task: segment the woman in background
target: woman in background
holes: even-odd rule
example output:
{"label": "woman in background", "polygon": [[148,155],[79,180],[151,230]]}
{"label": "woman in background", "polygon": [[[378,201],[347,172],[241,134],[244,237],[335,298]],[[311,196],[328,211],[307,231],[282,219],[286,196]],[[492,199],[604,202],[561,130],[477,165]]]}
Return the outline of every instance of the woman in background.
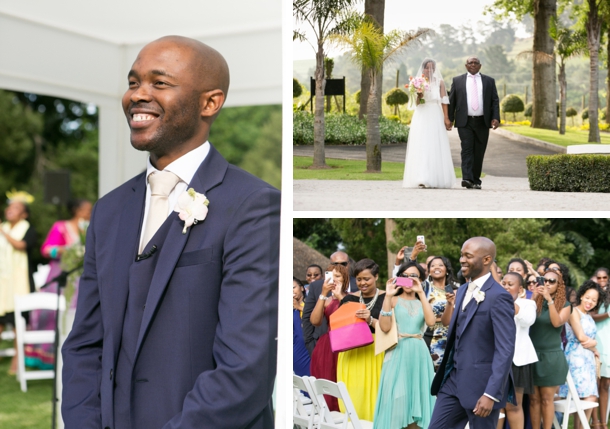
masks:
{"label": "woman in background", "polygon": [[[596,402],[598,397],[595,355],[600,355],[595,348],[597,344],[596,337],[596,325],[589,312],[598,307],[601,290],[595,282],[588,280],[578,289],[577,298],[577,303],[566,325],[567,344],[565,348],[565,353],[571,375],[580,399],[585,401]],[[566,397],[568,392],[567,384],[560,387],[559,396]],[[578,429],[582,427],[580,419],[576,418],[574,422],[574,429]],[[584,411],[588,420],[593,409],[589,409]]]}
{"label": "woman in background", "polygon": [[530,337],[537,353],[538,362],[534,363],[534,392],[531,396],[530,410],[532,427],[538,429],[543,421],[543,429],[551,429],[553,423],[554,409],[554,397],[556,389],[565,382],[568,371],[568,365],[563,351],[561,347],[561,332],[571,313],[572,308],[565,295],[565,286],[560,270],[549,269],[544,274],[544,285],[536,287],[535,293],[533,298],[537,307],[537,319],[530,329]]}
{"label": "woman in background", "polygon": [[[5,221],[0,226],[0,334],[6,324],[15,325],[14,304],[14,297],[28,294],[34,290],[34,285],[32,277],[33,271],[31,253],[36,244],[36,233],[27,220],[30,214],[28,204],[33,202],[33,197],[25,192],[6,193],[9,199],[5,212]],[[18,357],[16,353],[12,359],[8,375],[14,375],[17,370]],[[17,349],[15,338],[15,351]]]}
{"label": "woman in background", "polygon": [[[601,377],[598,382],[599,402],[599,407],[594,410],[594,416],[593,420],[595,424],[605,428],[607,425],[606,418],[608,406],[608,390],[610,387],[610,290],[608,281],[603,279],[598,279],[597,283],[602,291],[601,304],[598,309],[591,312],[592,317],[596,323],[597,333],[597,349],[600,355],[601,364]],[[608,270],[604,268],[599,268],[596,272],[596,278],[603,277],[608,277]]]}
{"label": "woman in background", "polygon": [[[347,267],[340,265],[331,265],[327,266],[327,271],[332,271],[332,280],[326,279],[323,284],[321,293],[311,314],[310,321],[313,326],[320,326],[324,317],[329,322],[330,315],[338,309],[341,301],[346,295],[349,288],[349,276]],[[310,369],[311,376],[336,382],[337,380],[337,365],[338,353],[333,353],[330,343],[330,322],[329,325],[329,331],[320,336],[312,353]],[[331,411],[339,411],[338,400],[334,397],[325,394],[326,403]]]}
{"label": "woman in background", "polygon": [[437,321],[421,285],[426,273],[418,263],[409,261],[399,268],[398,276],[412,279],[412,286],[397,286],[394,279],[388,280],[379,323],[379,328],[388,333],[392,327],[391,316],[394,311],[398,335],[398,343],[394,349],[386,352],[382,372],[374,419],[374,429],[403,429],[428,428],[436,399],[430,393],[430,388],[434,375],[432,360],[423,338],[426,326],[433,326]]}
{"label": "woman in background", "polygon": [[304,305],[304,299],[305,289],[301,281],[294,277],[293,278],[293,372],[299,376],[310,376],[310,356],[305,346],[301,323],[302,312]]}
{"label": "woman in background", "polygon": [[[374,343],[367,346],[356,348],[339,353],[337,367],[337,380],[344,382],[349,393],[358,416],[364,420],[373,421],[375,407],[384,356],[383,352],[375,356],[375,347]],[[359,291],[353,294],[348,294],[341,300],[341,305],[348,302],[356,302],[366,305],[365,309],[357,310],[356,317],[363,319],[367,322],[373,335],[375,334],[375,325],[379,318],[380,311],[382,307],[385,293],[377,288],[377,283],[379,271],[379,266],[372,259],[363,259],[354,264],[354,273]],[[344,406],[340,404],[341,412],[345,411]]]}
{"label": "woman in background", "polygon": [[[68,220],[58,221],[54,223],[41,248],[41,255],[50,259],[50,269],[47,282],[56,277],[62,270],[60,264],[61,255],[65,252],[68,247],[80,242],[80,237],[88,225],[91,215],[92,205],[88,200],[80,199],[68,202],[68,208],[72,217]],[[52,369],[54,364],[53,345],[44,344],[35,346],[29,345],[25,348],[25,361],[27,366],[43,369]],[[31,312],[30,321],[30,327],[34,330],[54,330],[56,311],[44,310],[36,310]],[[57,293],[57,283],[54,283],[40,291],[50,293]],[[69,307],[75,308],[77,296],[76,290]]]}

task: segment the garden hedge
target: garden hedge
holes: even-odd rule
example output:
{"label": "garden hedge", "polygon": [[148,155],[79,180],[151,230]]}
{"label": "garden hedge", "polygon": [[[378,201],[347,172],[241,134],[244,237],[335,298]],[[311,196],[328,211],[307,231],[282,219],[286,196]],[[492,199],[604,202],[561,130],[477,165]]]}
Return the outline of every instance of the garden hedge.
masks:
{"label": "garden hedge", "polygon": [[610,192],[610,155],[575,155],[561,154],[559,155],[530,155],[526,159],[530,189],[537,191],[572,192]]}
{"label": "garden hedge", "polygon": [[[325,144],[332,145],[362,145],[366,144],[366,119],[359,120],[357,116],[353,116],[345,114],[330,113],[325,115]],[[298,145],[313,145],[313,121],[314,115],[306,111],[293,111],[293,144]],[[409,127],[394,120],[381,116],[379,122],[382,144],[399,143],[406,143],[408,139]]]}

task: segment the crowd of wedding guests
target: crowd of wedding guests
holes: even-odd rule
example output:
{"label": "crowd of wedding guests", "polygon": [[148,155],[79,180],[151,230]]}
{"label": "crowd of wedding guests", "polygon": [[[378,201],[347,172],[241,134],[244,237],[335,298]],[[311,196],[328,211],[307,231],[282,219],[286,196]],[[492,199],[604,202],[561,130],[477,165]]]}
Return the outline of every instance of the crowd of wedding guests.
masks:
{"label": "crowd of wedding guests", "polygon": [[[425,244],[419,240],[412,248],[402,247],[398,253],[392,275],[382,290],[379,286],[379,264],[368,258],[353,263],[344,251],[331,254],[329,267],[310,265],[304,274],[306,282],[293,278],[293,337],[294,373],[300,376],[306,375],[345,383],[359,418],[373,422],[376,429],[427,428],[436,400],[430,393],[430,385],[443,357],[457,290],[466,281],[445,256],[428,256],[424,262],[418,263],[418,255],[427,250]],[[586,411],[592,428],[608,427],[606,420],[610,374],[610,297],[607,268],[599,268],[581,285],[572,285],[568,266],[546,257],[536,264],[514,257],[505,267],[493,266],[492,275],[514,299],[516,338],[512,370],[517,405],[508,402],[497,427],[551,429],[555,412],[554,403],[556,396],[565,397],[568,390],[566,379],[569,371],[581,400],[598,402],[600,407]],[[395,319],[398,341],[394,348],[375,354],[375,344],[333,353],[329,336],[329,317],[348,301],[362,304],[354,315],[368,323],[371,332],[386,335]],[[344,411],[334,398],[326,396],[330,410]],[[399,278],[412,279],[412,287],[401,287],[396,284]],[[575,419],[574,428],[581,428],[580,421]]]}
{"label": "crowd of wedding guests", "polygon": [[[8,200],[4,213],[4,220],[0,225],[0,333],[8,326],[15,326],[14,301],[15,296],[25,295],[36,291],[33,275],[36,270],[33,253],[37,245],[37,234],[30,222],[30,205],[34,200],[33,196],[23,191],[7,193]],[[62,270],[60,263],[62,255],[72,246],[81,242],[91,216],[92,204],[88,200],[78,199],[68,202],[69,219],[55,222],[45,238],[40,250],[42,256],[49,259],[50,269],[47,281],[54,279]],[[52,344],[26,345],[24,358],[26,366],[43,369],[53,368],[55,358]],[[25,315],[29,330],[53,330],[55,325],[55,311],[45,310],[34,310]],[[10,376],[16,373],[19,356],[15,354],[12,359],[9,371]],[[40,292],[57,293],[57,283],[51,283]],[[70,304],[75,309],[76,292]]]}

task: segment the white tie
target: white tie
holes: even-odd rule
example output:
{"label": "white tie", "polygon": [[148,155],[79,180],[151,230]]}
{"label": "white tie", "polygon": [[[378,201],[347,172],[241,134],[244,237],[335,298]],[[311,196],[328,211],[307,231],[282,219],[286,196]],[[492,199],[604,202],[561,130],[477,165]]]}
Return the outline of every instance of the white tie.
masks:
{"label": "white tie", "polygon": [[471,281],[468,286],[467,292],[463,302],[462,309],[463,310],[472,298],[475,288],[476,290],[477,285],[473,282]]}
{"label": "white tie", "polygon": [[153,172],[148,178],[151,190],[151,194],[149,204],[149,208],[147,220],[144,230],[143,241],[142,239],[139,253],[141,253],[146,245],[166,219],[168,217],[169,209],[168,196],[180,180],[175,174],[167,171]]}

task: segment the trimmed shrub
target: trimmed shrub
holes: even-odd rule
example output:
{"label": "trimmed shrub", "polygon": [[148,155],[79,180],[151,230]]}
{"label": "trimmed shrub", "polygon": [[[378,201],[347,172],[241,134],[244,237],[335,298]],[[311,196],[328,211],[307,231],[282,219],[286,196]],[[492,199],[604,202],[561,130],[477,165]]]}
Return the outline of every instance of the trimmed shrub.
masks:
{"label": "trimmed shrub", "polygon": [[[366,144],[366,120],[359,120],[357,116],[333,113],[325,115],[325,144],[330,145],[362,145]],[[293,114],[293,144],[298,145],[313,145],[313,137],[314,133],[313,124],[314,115],[305,111],[295,111]],[[379,121],[382,144],[397,143],[406,143],[408,139],[409,127],[393,120],[388,119],[381,116]]]}
{"label": "trimmed shrub", "polygon": [[581,114],[581,118],[584,120],[587,120],[589,117],[589,112],[588,108],[586,109],[584,109]]}
{"label": "trimmed shrub", "polygon": [[406,92],[399,88],[394,88],[387,92],[385,96],[385,100],[387,105],[392,106],[403,105],[409,102],[409,97]]}
{"label": "trimmed shrub", "polygon": [[533,105],[530,101],[530,103],[527,103],[526,107],[525,105],[524,116],[527,117],[532,117],[532,113]]}
{"label": "trimmed shrub", "polygon": [[568,107],[566,111],[566,116],[568,117],[572,117],[577,115],[578,113],[575,108],[571,107]]}
{"label": "trimmed shrub", "polygon": [[297,98],[298,97],[303,93],[303,89],[301,85],[297,79],[295,78],[293,78],[293,98]]}
{"label": "trimmed shrub", "polygon": [[359,105],[360,104],[361,90],[358,90],[354,95],[354,99],[356,103],[357,104]]}
{"label": "trimmed shrub", "polygon": [[523,102],[519,96],[512,94],[508,94],[501,102],[501,107],[503,112],[513,113],[513,120],[516,121],[516,113],[523,112],[525,108]]}
{"label": "trimmed shrub", "polygon": [[599,192],[610,193],[610,155],[575,155],[561,154],[559,155],[530,155],[526,159],[530,189],[537,191],[572,192]]}

